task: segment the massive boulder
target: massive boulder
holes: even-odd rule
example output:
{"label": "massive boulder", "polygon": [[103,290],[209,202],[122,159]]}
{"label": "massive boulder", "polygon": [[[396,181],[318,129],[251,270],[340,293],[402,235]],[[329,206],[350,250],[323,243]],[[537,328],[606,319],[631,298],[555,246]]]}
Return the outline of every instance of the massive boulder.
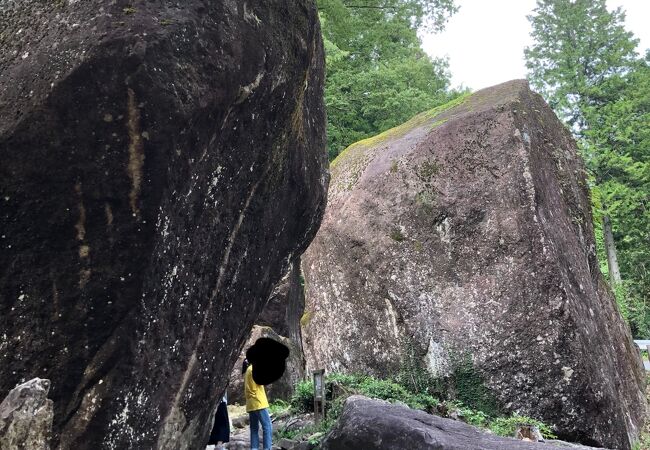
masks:
{"label": "massive boulder", "polygon": [[[360,396],[351,396],[346,401],[341,417],[321,446],[322,450],[345,450],[358,448],[366,450],[398,450],[407,449],[430,450],[559,450],[560,443],[553,445],[545,443],[529,442],[489,434],[465,423],[439,417],[405,407],[378,400],[373,400]],[[572,448],[587,450],[594,448],[567,444]]]}
{"label": "massive boulder", "polygon": [[300,277],[300,266],[299,259],[292,266],[282,280],[274,289],[268,302],[258,317],[246,343],[233,368],[228,388],[228,403],[245,403],[244,382],[241,370],[246,351],[250,347],[261,337],[273,339],[289,348],[290,353],[286,363],[286,370],[282,378],[271,384],[266,386],[266,393],[269,401],[280,399],[289,400],[295,389],[295,385],[305,377],[305,363],[300,330],[300,319],[304,310],[304,292]]}
{"label": "massive boulder", "polygon": [[422,359],[433,376],[448,374],[455,361],[470,355],[479,381],[481,377],[505,410],[513,410],[552,423],[563,438],[627,450],[638,434],[646,406],[642,391],[644,372],[632,338],[599,271],[584,167],[572,138],[540,96],[530,91],[525,81],[513,81],[477,92],[419,116],[399,127],[350,147],[334,161],[327,209],[319,232],[303,258],[306,292],[306,306],[303,335],[308,368],[370,373],[381,376],[395,374],[410,354]]}
{"label": "massive boulder", "polygon": [[0,398],[19,383],[37,376],[51,379],[54,410],[53,446],[62,449],[113,448],[185,449],[205,445],[218,399],[223,393],[232,367],[255,320],[278,281],[315,234],[324,210],[328,180],[323,109],[323,52],[316,6],[312,0],[151,2],[145,0],[88,2],[27,0],[0,4],[0,331]]}

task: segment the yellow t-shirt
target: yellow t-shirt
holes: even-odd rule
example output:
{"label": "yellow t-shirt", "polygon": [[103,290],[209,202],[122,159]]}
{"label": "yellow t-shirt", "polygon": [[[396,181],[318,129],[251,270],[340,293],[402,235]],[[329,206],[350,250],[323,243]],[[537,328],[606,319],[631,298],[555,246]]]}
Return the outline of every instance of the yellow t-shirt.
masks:
{"label": "yellow t-shirt", "polygon": [[244,380],[244,384],[246,403],[246,411],[250,412],[270,407],[265,392],[264,386],[258,384],[253,380],[252,371],[252,365],[250,365],[245,372]]}

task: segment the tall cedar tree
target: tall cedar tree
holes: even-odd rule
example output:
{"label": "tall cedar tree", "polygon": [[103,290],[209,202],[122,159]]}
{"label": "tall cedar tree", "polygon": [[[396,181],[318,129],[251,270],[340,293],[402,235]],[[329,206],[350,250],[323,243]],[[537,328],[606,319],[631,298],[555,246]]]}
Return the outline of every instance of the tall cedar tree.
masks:
{"label": "tall cedar tree", "polygon": [[608,274],[621,309],[637,336],[648,336],[650,331],[650,316],[647,303],[650,295],[649,267],[650,261],[650,216],[648,211],[650,195],[650,163],[648,70],[647,60],[640,60],[635,50],[638,42],[623,26],[625,15],[621,8],[608,12],[605,0],[538,0],[536,8],[531,16],[533,45],[524,50],[531,85],[542,94],[577,137],[592,178],[592,198],[599,251],[604,272]]}
{"label": "tall cedar tree", "polygon": [[449,92],[449,75],[446,61],[429,57],[422,51],[417,29],[440,30],[447,19],[456,9],[452,0],[319,0],[318,4],[325,44],[327,72],[325,94],[328,117],[328,146],[330,159],[334,159],[345,147],[359,140],[372,136],[404,122],[414,115],[448,101],[458,94]]}

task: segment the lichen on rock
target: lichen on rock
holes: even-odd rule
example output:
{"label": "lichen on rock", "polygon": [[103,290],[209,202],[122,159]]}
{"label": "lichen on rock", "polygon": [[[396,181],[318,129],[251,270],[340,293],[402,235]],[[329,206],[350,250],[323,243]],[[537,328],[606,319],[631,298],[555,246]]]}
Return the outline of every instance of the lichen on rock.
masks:
{"label": "lichen on rock", "polygon": [[646,403],[642,393],[644,374],[634,342],[598,269],[584,165],[577,153],[575,142],[541,97],[530,91],[525,81],[512,81],[474,93],[439,111],[418,116],[400,127],[350,147],[333,164],[329,201],[322,226],[303,259],[306,287],[306,307],[311,319],[304,322],[303,337],[308,369],[325,369],[390,376],[398,372],[404,359],[403,338],[412,339],[422,362],[436,376],[450,363],[448,355],[465,353],[503,408],[540,419],[555,426],[560,437],[628,450],[642,424]]}

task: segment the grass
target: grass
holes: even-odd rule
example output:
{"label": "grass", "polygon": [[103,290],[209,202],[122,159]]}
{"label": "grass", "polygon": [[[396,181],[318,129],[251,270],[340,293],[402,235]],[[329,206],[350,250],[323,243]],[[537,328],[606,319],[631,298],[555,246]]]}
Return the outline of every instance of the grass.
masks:
{"label": "grass", "polygon": [[[477,396],[477,398],[466,398],[473,406],[456,399],[445,398],[443,392],[450,384],[449,380],[430,380],[426,383],[421,381],[406,385],[391,379],[379,379],[365,375],[332,373],[326,377],[326,417],[318,427],[310,427],[293,435],[294,438],[311,434],[317,431],[327,433],[336,422],[342,412],[345,400],[351,395],[358,394],[395,403],[403,403],[411,408],[443,416],[455,415],[467,423],[488,430],[497,435],[512,437],[518,425],[523,424],[537,426],[544,437],[550,439],[555,438],[551,427],[536,419],[515,414],[509,415],[501,413],[493,399],[484,388],[477,388],[483,382],[474,375],[469,377],[469,368],[463,367],[459,371],[461,380],[456,380],[456,387],[450,391],[456,395],[460,392]],[[311,381],[305,381],[298,384],[290,403],[292,411],[296,413],[312,412],[313,406],[313,387]],[[422,378],[422,373],[410,378],[415,381],[417,377]]]}
{"label": "grass", "polygon": [[282,412],[289,411],[290,407],[290,404],[280,399],[278,399],[269,405],[269,413],[273,415],[277,415]]}

